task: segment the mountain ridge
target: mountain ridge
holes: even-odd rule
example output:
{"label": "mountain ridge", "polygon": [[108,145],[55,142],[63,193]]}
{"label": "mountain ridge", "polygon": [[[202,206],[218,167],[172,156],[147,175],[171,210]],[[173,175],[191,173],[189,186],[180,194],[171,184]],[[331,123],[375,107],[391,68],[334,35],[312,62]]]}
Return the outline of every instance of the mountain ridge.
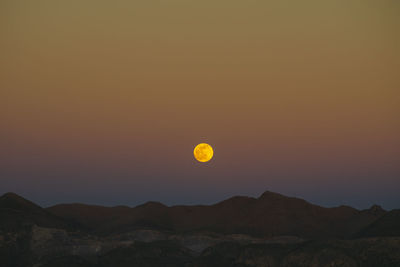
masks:
{"label": "mountain ridge", "polygon": [[[55,205],[47,208],[43,208],[13,193],[7,193],[0,197],[0,211],[9,222],[16,219],[44,226],[65,227],[70,225],[91,233],[103,235],[125,232],[141,229],[151,229],[184,233],[189,232],[207,231],[223,234],[243,234],[260,237],[270,237],[282,235],[297,236],[303,238],[350,238],[357,236],[373,223],[389,212],[374,204],[370,209],[360,210],[345,205],[328,208],[313,204],[300,198],[286,196],[270,191],[266,191],[257,198],[244,196],[234,196],[211,205],[181,205],[167,206],[159,202],[150,201],[134,207],[122,206],[106,207],[98,205],[91,205],[76,203]],[[15,212],[24,215],[15,217]],[[382,231],[373,230],[375,235]],[[13,206],[13,212],[6,209]]]}
{"label": "mountain ridge", "polygon": [[62,228],[69,229],[75,229],[81,226],[76,223],[64,218],[61,218],[36,204],[14,193],[9,192],[0,196],[0,230],[11,231],[19,231],[20,229],[28,226],[34,224],[40,225],[46,227]]}

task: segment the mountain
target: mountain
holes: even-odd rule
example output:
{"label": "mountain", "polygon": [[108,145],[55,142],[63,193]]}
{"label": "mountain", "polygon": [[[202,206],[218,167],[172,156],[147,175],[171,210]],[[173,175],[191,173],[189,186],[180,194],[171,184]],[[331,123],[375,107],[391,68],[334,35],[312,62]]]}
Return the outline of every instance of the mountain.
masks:
{"label": "mountain", "polygon": [[30,201],[27,200],[21,197],[14,193],[8,192],[10,193],[6,193],[0,197],[0,209],[7,209],[16,211],[35,212],[43,212],[43,209],[39,206]]}
{"label": "mountain", "polygon": [[281,235],[288,235],[309,238],[319,238],[332,237],[343,238],[352,236],[382,216],[385,212],[360,211],[351,207],[343,206],[332,208],[326,208],[311,204],[304,200],[267,191],[258,198],[236,196],[210,206],[176,206],[168,207],[158,202],[150,202],[133,208],[125,207],[104,207],[79,204],[66,204],[58,205],[48,208],[47,211],[61,218],[78,223],[87,227],[95,233],[107,234],[130,231],[138,229],[151,229],[181,232],[209,231],[224,234],[246,234],[254,236],[270,237]]}
{"label": "mountain", "polygon": [[45,227],[49,227],[71,229],[78,227],[77,225],[55,215],[37,205],[32,202],[25,199],[13,193],[7,193],[0,197],[0,230],[7,231],[12,231],[18,230],[24,227],[28,226],[28,227],[34,224]]}
{"label": "mountain", "polygon": [[394,236],[400,236],[400,209],[396,209],[388,212],[362,230],[358,233],[357,237],[371,237]]}
{"label": "mountain", "polygon": [[7,193],[0,197],[0,229],[17,229],[26,225],[36,225],[46,227],[69,229],[77,229],[99,235],[105,235],[121,233],[142,229],[148,229],[181,233],[204,232],[212,232],[220,234],[245,234],[257,237],[290,236],[295,236],[303,238],[347,238],[363,236],[390,236],[398,234],[399,210],[388,212],[376,205],[366,210],[359,210],[346,206],[327,208],[312,204],[304,200],[267,191],[258,198],[236,196],[210,206],[202,205],[186,206],[182,205],[169,207],[157,202],[149,202],[132,208],[126,206],[108,207],[80,204],[62,204],[45,209],[13,193]]}
{"label": "mountain", "polygon": [[148,202],[133,208],[124,206],[107,207],[79,204],[62,204],[45,209],[13,193],[8,193],[0,197],[0,266],[71,266],[92,267],[115,266],[185,266],[189,267],[212,266],[389,266],[400,266],[400,257],[398,253],[392,253],[400,250],[400,210],[386,211],[375,205],[365,210],[359,210],[346,206],[326,208],[312,204],[304,200],[267,191],[258,198],[236,196],[212,205],[180,206],[169,207],[157,202]]}

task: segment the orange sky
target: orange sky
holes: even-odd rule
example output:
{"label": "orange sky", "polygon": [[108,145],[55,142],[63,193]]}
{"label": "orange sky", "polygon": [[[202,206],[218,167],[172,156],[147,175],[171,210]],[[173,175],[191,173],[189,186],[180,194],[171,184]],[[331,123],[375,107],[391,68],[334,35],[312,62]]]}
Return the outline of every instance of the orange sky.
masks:
{"label": "orange sky", "polygon": [[[288,1],[86,1],[7,1],[0,2],[0,155],[1,163],[0,190],[21,192],[45,204],[63,201],[83,201],[110,204],[124,201],[131,204],[150,199],[171,203],[212,202],[233,194],[256,195],[267,189],[302,197],[320,204],[333,205],[345,203],[361,207],[377,202],[390,207],[399,207],[400,175],[400,34],[400,4],[396,1]],[[215,158],[207,165],[200,165],[193,161],[192,150],[196,144],[205,141],[214,146]]]}

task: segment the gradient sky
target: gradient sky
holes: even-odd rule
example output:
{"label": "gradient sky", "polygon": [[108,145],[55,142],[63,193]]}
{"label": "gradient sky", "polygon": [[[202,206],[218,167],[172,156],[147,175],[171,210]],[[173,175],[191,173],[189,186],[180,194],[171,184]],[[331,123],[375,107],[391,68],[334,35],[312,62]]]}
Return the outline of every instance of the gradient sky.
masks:
{"label": "gradient sky", "polygon": [[[234,195],[258,196],[266,190],[299,197],[324,206],[347,204],[359,208],[367,208],[376,202],[387,209],[400,208],[400,4],[397,0],[329,1],[223,1],[219,0],[189,1],[185,0],[97,1],[56,1],[2,0],[0,7],[0,194],[13,191],[44,206],[65,202],[79,202],[108,205],[136,205],[151,199],[168,204],[209,204]],[[192,152],[195,144],[208,141],[216,153],[210,163],[195,162]]]}

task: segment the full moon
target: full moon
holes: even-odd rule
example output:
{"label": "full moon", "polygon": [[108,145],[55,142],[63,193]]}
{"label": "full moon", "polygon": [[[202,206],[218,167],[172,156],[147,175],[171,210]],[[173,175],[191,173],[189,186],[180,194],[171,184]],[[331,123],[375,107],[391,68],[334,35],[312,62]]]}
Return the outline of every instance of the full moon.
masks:
{"label": "full moon", "polygon": [[194,149],[194,157],[200,162],[207,162],[212,159],[213,155],[213,149],[209,144],[205,143],[199,143]]}

